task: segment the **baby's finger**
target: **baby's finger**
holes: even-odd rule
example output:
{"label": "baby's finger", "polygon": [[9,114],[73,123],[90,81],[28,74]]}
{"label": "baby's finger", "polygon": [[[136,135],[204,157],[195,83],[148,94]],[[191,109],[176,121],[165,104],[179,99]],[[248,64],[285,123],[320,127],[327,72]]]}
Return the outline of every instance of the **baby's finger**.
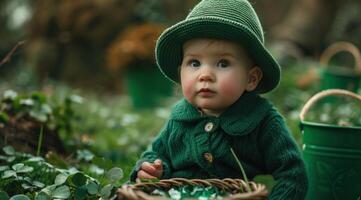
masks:
{"label": "baby's finger", "polygon": [[158,159],[156,161],[155,159],[153,166],[158,170],[163,170],[162,160]]}
{"label": "baby's finger", "polygon": [[144,162],[143,164],[142,162],[141,169],[142,170],[150,174],[152,174],[156,171],[158,170],[153,166],[154,165],[148,162]]}
{"label": "baby's finger", "polygon": [[139,172],[138,170],[137,176],[138,178],[143,179],[153,179],[157,178],[153,176],[142,170],[140,170]]}
{"label": "baby's finger", "polygon": [[156,172],[152,174],[154,176],[158,178],[162,178],[161,177],[163,173],[163,170],[157,170]]}

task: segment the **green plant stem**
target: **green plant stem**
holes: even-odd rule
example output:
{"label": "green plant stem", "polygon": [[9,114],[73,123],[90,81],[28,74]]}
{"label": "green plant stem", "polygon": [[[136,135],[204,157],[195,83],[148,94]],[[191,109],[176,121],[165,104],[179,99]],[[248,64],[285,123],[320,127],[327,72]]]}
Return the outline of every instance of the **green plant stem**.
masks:
{"label": "green plant stem", "polygon": [[245,172],[241,164],[234,151],[231,147],[230,149],[232,154],[236,161],[239,166],[242,173],[243,179],[245,180],[246,184],[246,188],[247,192],[251,192],[250,185],[249,187],[249,182]]}
{"label": "green plant stem", "polygon": [[40,152],[42,144],[43,136],[43,125],[41,125],[40,130],[40,132],[38,142],[37,152],[36,155],[39,156],[40,156]]}

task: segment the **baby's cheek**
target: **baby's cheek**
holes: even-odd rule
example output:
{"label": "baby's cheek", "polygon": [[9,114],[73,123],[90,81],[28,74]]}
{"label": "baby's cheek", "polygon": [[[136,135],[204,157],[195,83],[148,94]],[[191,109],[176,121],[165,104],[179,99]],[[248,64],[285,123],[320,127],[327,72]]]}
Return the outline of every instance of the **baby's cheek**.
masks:
{"label": "baby's cheek", "polygon": [[223,94],[229,96],[227,97],[238,99],[238,98],[242,93],[242,88],[240,84],[238,82],[237,84],[231,81],[223,81],[221,85],[220,84],[220,88]]}
{"label": "baby's cheek", "polygon": [[185,98],[189,99],[191,97],[194,90],[194,85],[196,84],[191,81],[186,79],[184,80],[183,80],[181,84],[182,90],[182,92]]}
{"label": "baby's cheek", "polygon": [[189,99],[191,95],[191,91],[189,87],[182,87],[182,91],[183,95],[186,99]]}

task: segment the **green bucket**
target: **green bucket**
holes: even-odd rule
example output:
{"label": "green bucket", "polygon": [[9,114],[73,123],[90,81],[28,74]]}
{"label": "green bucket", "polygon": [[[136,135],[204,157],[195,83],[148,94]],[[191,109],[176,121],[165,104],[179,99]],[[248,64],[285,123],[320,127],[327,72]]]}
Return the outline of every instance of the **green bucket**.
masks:
{"label": "green bucket", "polygon": [[352,70],[348,70],[341,67],[332,67],[328,69],[323,71],[321,75],[320,89],[322,90],[331,89],[345,89],[350,91],[357,92],[359,88],[361,77],[360,75],[356,73]]}
{"label": "green bucket", "polygon": [[126,74],[126,79],[125,77],[128,93],[132,102],[133,106],[137,109],[151,108],[155,106],[160,106],[165,99],[172,96],[174,87],[175,86],[172,82],[165,78],[165,76],[160,72],[156,66],[152,67],[147,67],[149,68],[144,67],[136,70],[128,70]]}
{"label": "green bucket", "polygon": [[[343,89],[355,92],[357,92],[359,88],[361,79],[361,56],[358,48],[351,43],[347,42],[337,42],[332,45],[325,50],[321,56],[320,61],[321,66],[325,67],[321,73],[320,88],[321,90],[332,89]],[[347,52],[351,54],[354,58],[355,64],[354,68],[347,67],[343,66],[330,66],[329,62],[333,56],[341,52]]]}
{"label": "green bucket", "polygon": [[329,89],[316,94],[307,102],[300,113],[301,125],[301,129],[303,136],[303,154],[307,169],[309,184],[308,192],[306,198],[308,200],[338,199],[343,200],[356,200],[361,199],[361,127],[349,126],[341,126],[324,124],[304,121],[305,116],[311,106],[318,101],[325,97],[334,96],[351,96],[361,101],[361,96],[346,90],[336,89]]}

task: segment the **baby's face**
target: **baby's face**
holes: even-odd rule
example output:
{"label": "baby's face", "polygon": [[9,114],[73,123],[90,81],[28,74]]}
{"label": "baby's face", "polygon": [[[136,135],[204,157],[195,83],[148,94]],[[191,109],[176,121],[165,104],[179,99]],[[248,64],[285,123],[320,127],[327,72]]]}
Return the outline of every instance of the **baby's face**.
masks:
{"label": "baby's face", "polygon": [[209,115],[218,116],[228,107],[234,103],[244,92],[253,90],[257,85],[252,84],[253,74],[252,62],[242,47],[229,41],[209,39],[194,39],[185,43],[183,47],[183,60],[180,68],[181,84],[183,94],[186,99],[205,113]]}

